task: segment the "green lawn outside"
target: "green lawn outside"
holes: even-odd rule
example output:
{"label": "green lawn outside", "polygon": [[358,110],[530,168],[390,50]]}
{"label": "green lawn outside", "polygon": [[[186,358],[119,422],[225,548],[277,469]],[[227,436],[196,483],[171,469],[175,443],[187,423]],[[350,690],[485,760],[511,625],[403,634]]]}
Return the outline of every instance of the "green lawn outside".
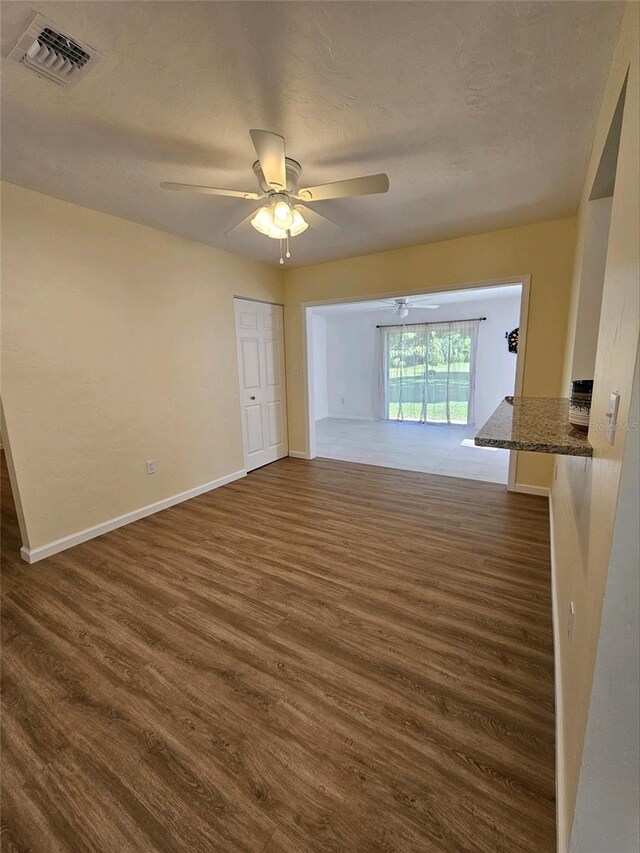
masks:
{"label": "green lawn outside", "polygon": [[[455,423],[466,424],[468,415],[468,402],[464,401],[452,401],[449,403],[451,422]],[[446,402],[427,403],[427,420],[435,422],[446,422]],[[403,420],[419,421],[422,411],[422,404],[417,402],[403,402]],[[397,419],[399,406],[397,402],[390,402],[388,416],[391,421]]]}
{"label": "green lawn outside", "polygon": [[[424,376],[424,364],[418,364],[405,367],[401,369],[398,367],[389,367],[389,378],[396,378],[401,375],[406,376]],[[429,367],[430,371],[439,372],[448,372],[446,371],[469,373],[469,363],[453,363],[449,366],[445,364]]]}

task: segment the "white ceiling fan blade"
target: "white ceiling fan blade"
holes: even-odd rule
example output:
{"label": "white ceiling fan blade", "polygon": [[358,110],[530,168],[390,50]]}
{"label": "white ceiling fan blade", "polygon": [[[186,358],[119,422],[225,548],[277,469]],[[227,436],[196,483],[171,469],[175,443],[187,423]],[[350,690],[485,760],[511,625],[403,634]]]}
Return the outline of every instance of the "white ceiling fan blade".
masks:
{"label": "white ceiling fan blade", "polygon": [[233,232],[237,229],[239,229],[246,225],[250,224],[251,220],[255,217],[257,211],[253,210],[251,213],[229,228],[225,232],[225,236]]}
{"label": "white ceiling fan blade", "polygon": [[370,194],[385,193],[389,190],[389,179],[385,173],[344,180],[317,186],[300,189],[297,196],[304,201],[316,201]]}
{"label": "white ceiling fan blade", "polygon": [[314,210],[303,205],[296,205],[295,208],[299,210],[311,228],[329,233],[335,233],[342,228],[342,226],[325,216]]}
{"label": "white ceiling fan blade", "polygon": [[268,131],[252,129],[250,133],[264,177],[269,185],[276,190],[286,190],[285,140],[281,135]]}
{"label": "white ceiling fan blade", "polygon": [[412,307],[423,309],[432,310],[438,309],[441,306],[430,301],[425,301],[417,300],[415,301],[410,301],[408,304]]}
{"label": "white ceiling fan blade", "polygon": [[248,199],[251,200],[256,200],[262,197],[256,193],[224,189],[205,186],[168,182],[161,182],[160,187],[167,190],[171,190],[195,193],[199,193]]}

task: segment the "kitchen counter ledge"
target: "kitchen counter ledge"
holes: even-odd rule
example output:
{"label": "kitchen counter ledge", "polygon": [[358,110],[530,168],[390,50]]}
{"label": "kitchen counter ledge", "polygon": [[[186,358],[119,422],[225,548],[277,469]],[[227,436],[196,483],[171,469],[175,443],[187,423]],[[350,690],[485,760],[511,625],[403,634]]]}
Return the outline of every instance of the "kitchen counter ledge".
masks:
{"label": "kitchen counter ledge", "polygon": [[572,427],[568,420],[569,399],[563,398],[527,397],[506,397],[476,435],[474,441],[476,445],[483,447],[493,447],[534,452],[591,457],[593,450],[587,438],[586,434]]}

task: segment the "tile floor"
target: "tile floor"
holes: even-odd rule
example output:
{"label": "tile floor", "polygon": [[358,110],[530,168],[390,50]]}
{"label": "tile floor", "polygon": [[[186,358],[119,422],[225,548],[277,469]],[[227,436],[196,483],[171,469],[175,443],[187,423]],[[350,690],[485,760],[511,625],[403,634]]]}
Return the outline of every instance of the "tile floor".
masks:
{"label": "tile floor", "polygon": [[326,458],[498,483],[507,483],[508,475],[509,451],[505,450],[476,447],[473,443],[475,427],[419,424],[409,422],[373,421],[327,418],[316,422],[317,455]]}

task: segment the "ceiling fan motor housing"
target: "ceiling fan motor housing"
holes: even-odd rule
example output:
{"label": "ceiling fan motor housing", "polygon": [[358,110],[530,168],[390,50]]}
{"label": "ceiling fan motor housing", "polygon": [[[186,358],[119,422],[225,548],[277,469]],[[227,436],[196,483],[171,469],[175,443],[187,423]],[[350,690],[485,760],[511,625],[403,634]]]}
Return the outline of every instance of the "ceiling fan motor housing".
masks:
{"label": "ceiling fan motor housing", "polygon": [[[290,158],[285,157],[286,180],[287,184],[286,191],[289,194],[297,194],[298,183],[302,168],[298,162]],[[253,163],[253,170],[262,191],[268,194],[278,192],[271,187],[265,178],[259,161],[258,160]]]}

